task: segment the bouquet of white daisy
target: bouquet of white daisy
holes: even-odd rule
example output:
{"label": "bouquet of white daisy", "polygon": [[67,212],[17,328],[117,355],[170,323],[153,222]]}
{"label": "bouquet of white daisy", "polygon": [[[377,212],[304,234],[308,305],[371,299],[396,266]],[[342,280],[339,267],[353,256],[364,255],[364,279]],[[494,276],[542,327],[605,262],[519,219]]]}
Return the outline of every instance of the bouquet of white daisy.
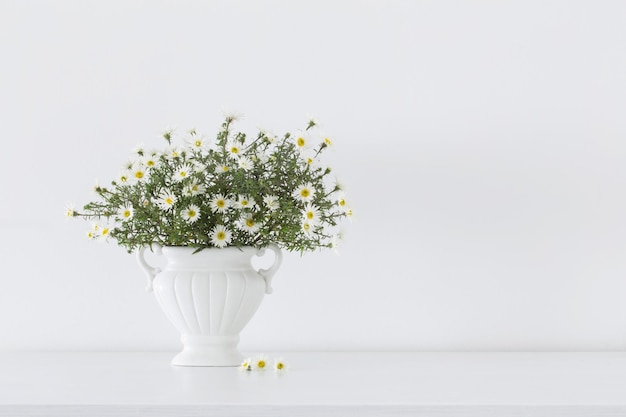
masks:
{"label": "bouquet of white daisy", "polygon": [[81,211],[68,209],[67,216],[91,219],[95,222],[87,235],[93,239],[112,239],[131,252],[145,245],[178,246],[199,248],[238,246],[264,247],[273,242],[286,250],[302,252],[337,245],[339,221],[352,215],[340,186],[330,178],[331,168],[321,165],[320,156],[333,142],[315,132],[316,121],[310,120],[306,128],[293,134],[287,132],[281,139],[268,131],[260,131],[254,140],[231,128],[236,116],[227,116],[215,140],[209,140],[194,129],[178,139],[171,129],[162,134],[168,146],[163,150],[151,151],[138,147],[120,175],[107,186],[95,186],[98,200],[87,203]]}

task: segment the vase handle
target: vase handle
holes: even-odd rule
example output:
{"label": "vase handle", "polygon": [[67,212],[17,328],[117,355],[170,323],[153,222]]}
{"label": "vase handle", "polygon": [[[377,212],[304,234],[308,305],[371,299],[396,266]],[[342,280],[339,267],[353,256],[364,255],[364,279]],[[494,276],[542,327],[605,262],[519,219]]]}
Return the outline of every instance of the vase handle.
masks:
{"label": "vase handle", "polygon": [[160,256],[162,253],[162,247],[156,243],[151,246],[145,245],[138,249],[137,254],[137,260],[140,266],[144,271],[148,278],[148,283],[146,287],[146,291],[151,292],[153,291],[153,281],[157,274],[161,272],[160,268],[150,266],[146,261],[144,254],[147,249],[151,249],[155,254]]}
{"label": "vase handle", "polygon": [[256,272],[264,278],[266,285],[266,293],[271,294],[273,290],[271,286],[271,282],[273,277],[282,263],[282,250],[275,244],[271,243],[266,247],[262,248],[257,251],[257,256],[262,256],[265,254],[265,250],[269,249],[273,251],[275,255],[275,258],[272,266],[267,269],[260,269]]}

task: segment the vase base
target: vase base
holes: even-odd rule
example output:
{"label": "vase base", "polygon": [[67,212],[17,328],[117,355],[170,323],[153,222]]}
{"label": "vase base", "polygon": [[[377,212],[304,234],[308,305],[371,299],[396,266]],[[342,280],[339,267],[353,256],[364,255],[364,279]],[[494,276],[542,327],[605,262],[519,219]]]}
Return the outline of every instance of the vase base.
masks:
{"label": "vase base", "polygon": [[177,366],[202,367],[232,367],[239,366],[243,360],[243,356],[237,349],[238,336],[196,336],[186,335],[182,337],[184,349],[172,359],[172,365]]}
{"label": "vase base", "polygon": [[205,353],[196,352],[192,353],[183,351],[174,357],[171,364],[175,366],[192,367],[233,367],[240,366],[243,360],[243,356],[237,352],[228,354]]}

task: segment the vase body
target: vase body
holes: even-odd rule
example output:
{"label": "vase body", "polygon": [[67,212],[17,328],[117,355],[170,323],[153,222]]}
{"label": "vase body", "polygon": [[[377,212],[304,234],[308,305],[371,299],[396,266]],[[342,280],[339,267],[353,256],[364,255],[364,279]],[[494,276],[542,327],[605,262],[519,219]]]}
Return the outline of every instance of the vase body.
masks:
{"label": "vase body", "polygon": [[237,248],[233,247],[205,249],[196,253],[194,248],[178,247],[162,247],[161,252],[167,262],[162,270],[152,269],[151,286],[158,302],[168,318],[181,334],[183,349],[172,361],[172,365],[185,366],[238,366],[243,358],[237,349],[239,334],[257,310],[265,294],[271,291],[270,280],[280,261],[280,252],[278,248],[273,248],[277,254],[273,267],[268,270],[255,270],[251,263],[252,258],[263,252],[251,247]]}

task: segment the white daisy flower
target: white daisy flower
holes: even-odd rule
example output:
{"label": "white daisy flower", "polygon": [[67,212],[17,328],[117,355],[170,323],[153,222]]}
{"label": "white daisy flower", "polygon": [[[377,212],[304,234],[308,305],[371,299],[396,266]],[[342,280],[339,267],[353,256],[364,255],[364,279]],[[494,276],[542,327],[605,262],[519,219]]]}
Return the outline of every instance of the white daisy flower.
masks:
{"label": "white daisy flower", "polygon": [[265,370],[268,368],[268,361],[267,357],[263,354],[259,354],[257,358],[256,357],[253,363],[253,368],[260,371]]}
{"label": "white daisy flower", "polygon": [[179,147],[175,146],[171,146],[166,149],[166,150],[164,154],[170,159],[180,158],[182,151]]}
{"label": "white daisy flower", "polygon": [[273,367],[276,372],[281,373],[287,370],[289,367],[288,363],[281,357],[274,359],[274,363]]}
{"label": "white daisy flower", "polygon": [[319,166],[319,161],[316,157],[315,153],[309,150],[304,150],[304,151],[300,153],[300,156],[302,160],[303,160],[312,168]]}
{"label": "white daisy flower", "polygon": [[261,224],[254,220],[251,214],[249,214],[241,219],[239,223],[239,225],[240,229],[250,234],[256,233],[260,228]]}
{"label": "white daisy flower", "polygon": [[314,232],[314,225],[306,220],[302,222],[302,230],[306,236],[313,236]]}
{"label": "white daisy flower", "polygon": [[242,155],[243,151],[243,146],[240,144],[236,142],[230,142],[226,144],[226,150],[229,155],[234,158],[237,158]]}
{"label": "white daisy flower", "polygon": [[165,189],[161,191],[158,197],[157,205],[163,210],[166,211],[172,209],[177,200],[176,196],[174,194],[171,190]]}
{"label": "white daisy flower", "polygon": [[206,187],[202,184],[199,184],[195,182],[190,184],[185,187],[184,192],[187,196],[195,196],[201,194],[202,194],[206,191]]}
{"label": "white daisy flower", "polygon": [[138,161],[130,160],[123,165],[123,169],[127,171],[131,171],[133,168],[133,167],[137,162]]}
{"label": "white daisy flower", "polygon": [[341,193],[338,193],[336,199],[337,204],[342,213],[346,213],[346,212],[348,209],[346,201],[345,195],[342,191]]}
{"label": "white daisy flower", "polygon": [[327,135],[322,135],[322,139],[323,143],[326,147],[333,147],[334,145],[334,143],[332,139]]}
{"label": "white daisy flower", "polygon": [[250,196],[239,195],[237,200],[235,204],[236,208],[242,209],[249,208],[253,208],[256,204],[253,198],[249,197]]}
{"label": "white daisy flower", "polygon": [[263,164],[267,163],[269,161],[269,157],[266,153],[262,152],[258,152],[255,156],[254,154],[254,161],[259,162],[257,163]]}
{"label": "white daisy flower", "polygon": [[344,213],[348,219],[352,222],[353,218],[353,210],[351,208],[347,208]]}
{"label": "white daisy flower", "polygon": [[274,195],[267,195],[263,197],[263,201],[265,205],[270,211],[274,211],[278,209],[280,207],[278,199],[278,197]]}
{"label": "white daisy flower", "polygon": [[76,212],[75,211],[73,207],[73,204],[67,204],[66,207],[66,217],[69,218],[74,217]]}
{"label": "white daisy flower", "polygon": [[240,370],[245,371],[251,371],[252,369],[252,362],[251,358],[246,358],[241,364],[239,368]]}
{"label": "white daisy flower", "polygon": [[147,170],[145,166],[141,164],[135,164],[131,172],[131,180],[136,181],[140,181],[144,180],[147,176],[148,174]]}
{"label": "white daisy flower", "polygon": [[342,237],[342,234],[340,233],[337,234],[332,236],[330,243],[330,248],[336,253],[334,254],[339,254],[339,252],[338,248],[339,248]]}
{"label": "white daisy flower", "polygon": [[315,116],[309,115],[308,118],[308,128],[311,128],[320,124],[318,120]]}
{"label": "white daisy flower", "polygon": [[334,180],[335,191],[336,190],[345,190],[345,184],[339,178],[335,177]]}
{"label": "white daisy flower", "polygon": [[233,109],[228,108],[224,108],[223,107],[222,112],[226,120],[227,119],[231,123],[236,121],[242,119],[244,115],[240,112]]}
{"label": "white daisy flower", "polygon": [[161,132],[161,136],[167,140],[169,144],[173,138],[175,131],[175,127],[166,127],[162,133]]}
{"label": "white daisy flower", "polygon": [[188,178],[189,178],[192,173],[192,168],[189,164],[185,163],[180,167],[176,170],[173,176],[174,181],[180,182]]}
{"label": "white daisy flower", "polygon": [[275,134],[271,131],[266,129],[259,129],[260,131],[264,136],[266,141],[271,144],[275,143],[277,139]]}
{"label": "white daisy flower", "polygon": [[229,166],[225,165],[219,165],[217,166],[216,167],[216,171],[219,175],[219,173],[223,173],[229,171]]}
{"label": "white daisy flower", "polygon": [[320,212],[316,207],[311,204],[307,204],[304,209],[303,216],[304,220],[312,225],[318,225],[321,219],[320,215]]}
{"label": "white daisy flower", "polygon": [[102,238],[107,239],[110,234],[110,229],[108,226],[104,225],[103,226],[99,226],[97,231],[98,235],[98,237]]}
{"label": "white daisy flower", "polygon": [[210,203],[211,210],[215,213],[224,213],[230,205],[230,201],[224,196],[221,194],[216,194]]}
{"label": "white daisy flower", "polygon": [[147,155],[142,158],[141,163],[144,166],[149,170],[154,168],[156,167],[158,162],[158,158],[156,154],[150,154],[152,155]]}
{"label": "white daisy flower", "polygon": [[245,171],[249,171],[251,170],[253,166],[253,162],[249,158],[245,156],[242,156],[238,158],[238,166]]}
{"label": "white daisy flower", "polygon": [[217,247],[222,248],[228,245],[231,241],[232,237],[231,233],[225,226],[221,225],[216,225],[211,232],[210,237],[212,244]]}
{"label": "white daisy flower", "polygon": [[101,194],[106,191],[106,188],[101,186],[99,182],[99,179],[96,179],[93,187],[93,191],[98,194]]}
{"label": "white daisy flower", "polygon": [[198,134],[194,131],[185,141],[190,148],[198,151],[203,150],[207,148],[208,142],[204,137]]}
{"label": "white daisy flower", "polygon": [[118,181],[122,184],[128,184],[131,179],[132,174],[131,171],[127,170],[125,170],[118,175]]}
{"label": "white daisy flower", "polygon": [[132,217],[134,213],[133,208],[131,205],[126,205],[120,209],[118,213],[118,217],[123,221],[127,221],[128,220]]}
{"label": "white daisy flower", "polygon": [[309,137],[305,132],[299,131],[297,133],[292,136],[294,144],[295,144],[297,149],[301,151],[303,151],[311,147],[311,145]]}
{"label": "white daisy flower", "polygon": [[95,239],[97,238],[97,234],[92,230],[88,230],[86,234],[87,238],[91,239]]}
{"label": "white daisy flower", "polygon": [[139,155],[143,155],[145,151],[144,144],[142,143],[138,143],[132,150],[132,152],[137,154]]}
{"label": "white daisy flower", "polygon": [[199,219],[200,215],[200,210],[198,206],[196,205],[190,205],[190,206],[182,211],[182,216],[187,222],[192,223],[196,222]]}
{"label": "white daisy flower", "polygon": [[296,189],[293,194],[294,198],[305,203],[306,203],[312,200],[314,195],[315,191],[313,187],[310,183],[305,183]]}
{"label": "white daisy flower", "polygon": [[207,170],[207,166],[203,163],[200,161],[196,159],[192,159],[190,162],[193,171],[196,172],[203,172]]}

